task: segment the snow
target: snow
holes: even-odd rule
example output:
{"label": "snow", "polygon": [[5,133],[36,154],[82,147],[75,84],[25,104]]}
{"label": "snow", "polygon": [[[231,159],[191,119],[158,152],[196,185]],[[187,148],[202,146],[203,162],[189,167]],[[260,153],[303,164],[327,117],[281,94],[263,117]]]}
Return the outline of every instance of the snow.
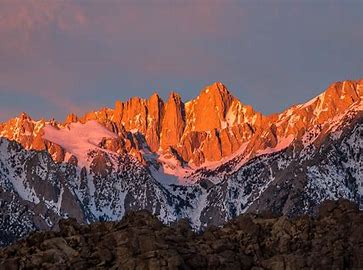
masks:
{"label": "snow", "polygon": [[191,222],[196,228],[200,228],[202,224],[200,219],[203,211],[207,206],[207,201],[208,193],[204,191],[199,197],[196,203],[195,209],[194,207],[192,212],[190,216]]}
{"label": "snow", "polygon": [[72,156],[70,153],[66,152],[65,154],[64,161],[66,162],[70,161],[69,160]]}
{"label": "snow", "polygon": [[305,148],[313,143],[319,136],[322,130],[322,128],[317,125],[315,125],[307,131],[306,131],[302,137],[302,141],[304,148]]}
{"label": "snow", "polygon": [[321,201],[329,199],[336,200],[339,198],[349,198],[350,191],[348,187],[344,184],[345,180],[345,176],[344,172],[337,170],[331,166],[327,165],[318,167],[314,165],[315,166],[308,167],[307,170],[308,183],[305,189],[306,189],[308,193],[310,189],[313,193],[309,195],[312,197],[317,196],[320,202]]}
{"label": "snow", "polygon": [[154,178],[161,183],[165,185],[177,184],[180,185],[186,185],[193,184],[188,181],[187,177],[192,171],[190,167],[185,168],[180,165],[178,160],[174,157],[169,155],[160,155],[158,159],[162,166],[159,170],[155,169],[156,168],[151,168],[151,172]]}
{"label": "snow", "polygon": [[253,118],[252,119],[252,124],[255,124],[257,120],[257,114],[254,114]]}
{"label": "snow", "polygon": [[343,133],[343,130],[336,130],[338,131],[331,132],[331,138],[334,140],[336,140],[340,138]]}
{"label": "snow", "polygon": [[87,155],[90,150],[99,149],[98,145],[102,140],[104,138],[117,138],[116,134],[112,133],[103,126],[94,120],[90,120],[84,124],[78,123],[72,123],[63,128],[58,129],[50,125],[46,125],[43,130],[44,130],[44,134],[42,138],[59,145],[63,148],[68,152],[77,157],[78,163],[81,167],[87,167]]}
{"label": "snow", "polygon": [[177,174],[173,174],[173,171],[168,171],[168,169],[165,170],[169,172],[167,174],[164,170],[164,167],[160,167],[159,169],[154,168],[156,167],[151,166],[150,169],[150,171],[153,177],[160,183],[166,187],[173,184],[177,185],[179,184],[183,184],[183,182],[179,180],[180,175],[179,177]]}
{"label": "snow", "polygon": [[[11,184],[14,189],[19,195],[22,199],[38,204],[40,201],[33,187],[30,187],[26,182],[26,178],[23,173],[24,173],[24,162],[18,161],[10,166],[8,166],[8,171],[5,173],[10,181]],[[8,142],[3,140],[0,146],[0,165],[6,163],[9,157],[15,153],[8,153]],[[20,168],[21,174],[16,173]],[[1,175],[1,166],[0,168],[0,177]],[[2,184],[0,181],[0,186]]]}
{"label": "snow", "polygon": [[236,121],[237,115],[238,115],[237,110],[236,112],[232,106],[231,106],[226,115],[226,120],[228,124],[228,126],[233,126]]}
{"label": "snow", "polygon": [[357,110],[360,110],[358,111],[363,110],[363,100],[362,100],[358,103],[357,108]]}
{"label": "snow", "polygon": [[[295,107],[291,107],[291,108],[280,114],[279,113],[278,120],[285,120],[287,118],[291,118],[289,117],[293,116],[294,110],[295,112]],[[281,125],[281,121],[280,121],[276,124],[277,126]]]}
{"label": "snow", "polygon": [[226,121],[220,121],[221,130],[222,129],[223,129],[227,128],[228,124]]}
{"label": "snow", "polygon": [[57,213],[60,214],[61,212],[60,213],[62,203],[64,190],[63,185],[61,188],[60,194],[58,200],[58,202],[56,204]]}
{"label": "snow", "polygon": [[307,102],[300,105],[302,109],[303,108],[306,108],[313,104],[318,100],[319,100],[319,99],[323,94],[323,93],[318,96],[312,99]]}

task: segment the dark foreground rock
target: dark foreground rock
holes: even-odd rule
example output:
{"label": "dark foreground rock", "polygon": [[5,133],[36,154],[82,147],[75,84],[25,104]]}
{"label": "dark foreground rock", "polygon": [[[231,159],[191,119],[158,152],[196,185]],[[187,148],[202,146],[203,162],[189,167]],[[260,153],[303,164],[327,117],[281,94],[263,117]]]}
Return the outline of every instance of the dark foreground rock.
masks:
{"label": "dark foreground rock", "polygon": [[78,225],[73,219],[63,220],[59,223],[60,232],[38,232],[0,251],[0,269],[257,269],[363,269],[363,215],[354,204],[347,201],[328,202],[321,206],[319,214],[316,218],[304,216],[291,220],[284,216],[274,217],[268,214],[258,215],[242,215],[220,228],[209,228],[202,234],[198,235],[191,230],[187,222],[183,220],[170,226],[163,225],[160,221],[145,211],[129,213],[121,222],[105,222],[88,225]]}

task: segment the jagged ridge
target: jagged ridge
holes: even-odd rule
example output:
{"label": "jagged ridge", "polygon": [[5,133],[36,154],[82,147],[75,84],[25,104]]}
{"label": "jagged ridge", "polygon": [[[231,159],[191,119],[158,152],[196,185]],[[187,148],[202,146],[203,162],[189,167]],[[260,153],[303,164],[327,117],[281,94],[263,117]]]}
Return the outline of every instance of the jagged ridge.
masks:
{"label": "jagged ridge", "polygon": [[[61,124],[54,121],[35,121],[25,114],[6,123],[1,126],[1,136],[20,142],[24,148],[4,138],[0,140],[0,197],[2,216],[0,227],[2,231],[1,245],[5,245],[33,230],[54,228],[61,217],[76,217],[79,222],[89,223],[99,220],[117,220],[130,210],[147,209],[167,224],[184,217],[189,220],[194,229],[201,229],[209,225],[220,225],[232,218],[247,211],[259,212],[268,209],[274,212],[294,216],[304,213],[313,213],[316,206],[326,199],[346,198],[358,202],[363,192],[361,183],[363,162],[360,157],[363,150],[362,131],[363,126],[362,119],[361,82],[347,82],[332,84],[327,91],[305,104],[297,105],[277,115],[265,116],[254,112],[234,98],[222,84],[216,84],[203,90],[198,98],[185,104],[174,92],[166,104],[155,94],[148,101],[136,98],[124,103],[119,102],[115,110],[106,109],[78,118],[74,115],[69,116],[67,123]],[[218,157],[216,162],[207,161],[202,167],[193,162],[196,153],[204,157]],[[203,106],[212,110],[210,121],[196,121],[206,112],[198,110]],[[230,138],[237,134],[250,134],[236,139],[236,147],[230,147]],[[144,110],[145,115],[134,118],[134,109],[139,113]],[[192,157],[189,161],[182,156],[184,151]],[[134,130],[135,123],[140,123],[139,130]],[[157,143],[154,151],[151,141]],[[205,102],[216,106],[204,106]],[[35,148],[43,151],[28,151]],[[224,140],[224,133],[229,139]]]}
{"label": "jagged ridge", "polygon": [[119,137],[106,142],[109,150],[121,153],[130,153],[136,157],[145,164],[149,162],[149,156],[145,155],[145,151],[150,151],[158,155],[175,159],[181,167],[187,163],[192,167],[223,159],[228,157],[239,150],[244,143],[248,143],[248,151],[253,155],[267,148],[276,148],[278,144],[291,136],[295,139],[300,139],[309,128],[325,123],[328,119],[344,112],[352,105],[361,102],[363,81],[345,81],[332,84],[326,91],[319,96],[304,104],[294,106],[279,114],[265,116],[254,110],[250,105],[245,105],[232,96],[223,84],[217,82],[203,89],[197,98],[184,104],[177,93],[172,93],[166,103],[155,93],[147,100],[136,97],[126,102],[116,101],[114,109],[105,108],[99,111],[91,112],[79,118],[73,114],[69,115],[63,125],[54,121],[47,122],[43,120],[35,121],[25,114],[0,125],[0,132],[1,136],[18,141],[26,148],[40,150],[47,149],[58,162],[67,161],[66,153],[59,145],[43,138],[43,129],[45,125],[52,125],[61,129],[74,122],[84,123],[91,120],[96,120]]}

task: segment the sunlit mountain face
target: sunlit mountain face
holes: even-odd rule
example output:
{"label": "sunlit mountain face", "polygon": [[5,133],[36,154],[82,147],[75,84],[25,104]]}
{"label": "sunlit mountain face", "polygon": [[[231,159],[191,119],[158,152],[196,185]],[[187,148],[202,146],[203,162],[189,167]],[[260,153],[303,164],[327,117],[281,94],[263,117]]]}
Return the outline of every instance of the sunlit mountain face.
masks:
{"label": "sunlit mountain face", "polygon": [[363,269],[363,66],[362,49],[363,1],[315,1],[127,0],[112,1],[92,0],[0,0],[0,269],[213,269]]}
{"label": "sunlit mountain face", "polygon": [[80,115],[71,112],[64,121],[55,120],[35,119],[25,113],[0,124],[0,193],[2,218],[0,222],[1,236],[1,245],[6,245],[34,230],[55,228],[59,219],[72,216],[82,223],[121,219],[127,211],[147,209],[166,224],[184,218],[188,219],[193,229],[200,230],[209,225],[220,225],[242,213],[270,211],[276,214],[295,216],[306,213],[314,214],[316,207],[325,200],[344,198],[358,203],[363,193],[362,135],[363,127],[363,81],[334,82],[318,96],[305,103],[294,105],[280,113],[265,115],[240,101],[219,81],[202,89],[197,97],[185,103],[178,93],[172,92],[165,101],[156,93],[146,100],[135,96],[127,101],[116,101],[114,108],[105,108]]}

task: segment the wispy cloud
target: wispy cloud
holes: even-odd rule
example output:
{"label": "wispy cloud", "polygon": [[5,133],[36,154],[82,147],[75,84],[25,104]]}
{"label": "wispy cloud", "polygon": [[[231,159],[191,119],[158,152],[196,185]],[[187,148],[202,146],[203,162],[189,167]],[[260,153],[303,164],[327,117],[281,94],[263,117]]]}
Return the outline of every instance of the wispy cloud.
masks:
{"label": "wispy cloud", "polygon": [[[359,11],[363,4],[335,5],[292,2],[288,4],[277,1],[213,1],[207,0],[187,1],[145,0],[132,1],[128,0],[114,1],[5,0],[0,2],[0,96],[5,97],[0,100],[0,107],[4,107],[10,96],[22,93],[32,98],[39,110],[39,114],[33,105],[21,104],[24,109],[39,115],[53,115],[60,118],[70,111],[81,113],[93,107],[112,106],[114,99],[125,99],[134,95],[147,96],[157,89],[164,97],[169,90],[181,90],[184,98],[194,97],[203,85],[221,79],[246,103],[253,103],[260,109],[268,111],[279,110],[290,103],[300,101],[311,96],[333,80],[355,77],[363,68],[363,60],[360,52],[363,39],[360,29],[363,20]],[[284,102],[271,102],[270,95],[284,98]],[[52,113],[48,112],[47,104],[52,104]],[[16,100],[12,99],[13,107],[17,108]]]}
{"label": "wispy cloud", "polygon": [[[2,2],[0,12],[0,37],[2,41],[0,45],[0,91],[7,95],[20,92],[32,95],[52,104],[56,111],[69,111],[81,113],[86,105],[94,102],[87,100],[87,91],[82,86],[113,73],[119,73],[130,78],[134,76],[146,77],[169,76],[189,77],[197,73],[203,76],[218,64],[216,58],[210,56],[203,44],[226,34],[218,28],[218,5],[209,5],[204,1],[194,4],[192,2],[173,5],[168,2],[156,1],[152,4],[141,5],[134,2],[91,1],[87,2],[65,1],[28,1],[17,0]],[[76,92],[82,92],[85,100],[73,100]],[[207,34],[211,39],[205,40],[199,38]]]}

